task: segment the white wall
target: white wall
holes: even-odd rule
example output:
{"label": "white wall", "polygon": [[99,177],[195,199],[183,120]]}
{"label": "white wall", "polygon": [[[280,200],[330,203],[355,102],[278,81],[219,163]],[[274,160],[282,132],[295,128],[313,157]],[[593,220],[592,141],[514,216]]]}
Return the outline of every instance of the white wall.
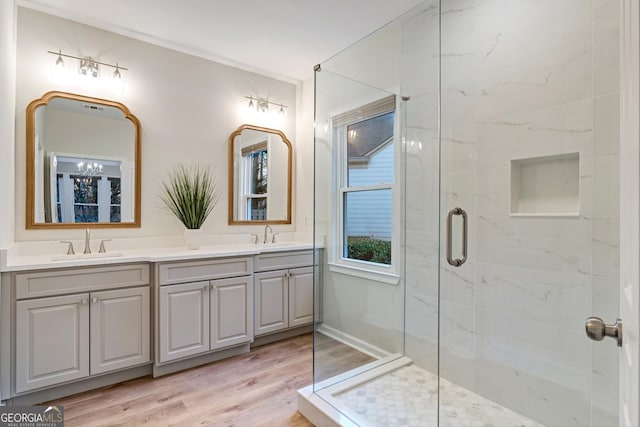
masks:
{"label": "white wall", "polygon": [[[311,146],[296,142],[296,86],[259,75],[209,61],[20,7],[18,14],[16,124],[16,206],[15,224],[17,241],[68,238],[73,231],[24,230],[24,168],[25,156],[24,143],[25,109],[29,102],[52,90],[60,90],[114,100],[125,104],[140,121],[142,128],[142,228],[109,230],[112,237],[178,235],[182,233],[182,225],[162,209],[158,200],[159,182],[175,162],[205,162],[213,166],[223,196],[204,226],[205,233],[256,233],[262,226],[227,226],[227,151],[228,137],[240,124],[248,123],[282,130],[291,139],[295,160],[308,160]],[[105,87],[90,86],[73,81],[65,83],[54,81],[49,71],[56,58],[45,51],[59,49],[71,55],[88,56],[106,62],[118,62],[130,70],[123,72],[126,80],[124,93],[118,94]],[[289,106],[284,117],[278,116],[267,118],[247,109],[246,95],[262,96]],[[310,193],[309,179],[295,185],[297,191]],[[296,216],[291,225],[276,226],[276,231],[296,231]],[[67,60],[67,67],[77,65],[73,60]],[[310,210],[308,200],[302,212]],[[295,192],[292,203],[298,203]]]}
{"label": "white wall", "polygon": [[292,217],[296,224],[297,231],[308,233],[313,232],[313,223],[314,153],[314,82],[313,73],[310,68],[310,76],[297,86],[296,113],[297,121],[295,138],[298,148],[293,151],[294,174],[293,179],[293,192],[296,202],[293,207]]}
{"label": "white wall", "polygon": [[2,202],[0,212],[0,248],[5,247],[13,241],[14,235],[14,138],[15,102],[15,35],[16,27],[15,0],[5,0],[0,3],[0,92],[3,96],[0,96],[0,184],[0,198]]}
{"label": "white wall", "polygon": [[13,167],[14,149],[14,123],[15,115],[14,111],[15,93],[15,31],[16,25],[15,0],[0,1],[0,93],[4,94],[0,98],[0,184],[0,200],[2,200],[0,211],[0,249],[7,247],[13,240],[14,228],[13,223],[14,206],[13,202],[14,198],[14,171]]}

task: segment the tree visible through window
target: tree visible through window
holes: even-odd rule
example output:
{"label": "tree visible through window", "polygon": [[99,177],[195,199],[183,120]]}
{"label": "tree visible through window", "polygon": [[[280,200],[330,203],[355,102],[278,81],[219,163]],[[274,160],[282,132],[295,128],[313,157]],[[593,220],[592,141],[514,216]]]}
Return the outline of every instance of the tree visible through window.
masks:
{"label": "tree visible through window", "polygon": [[98,222],[98,179],[82,177],[83,176],[71,176],[74,184],[73,191],[73,205],[75,222]]}
{"label": "tree visible through window", "polygon": [[58,174],[56,181],[56,198],[57,222],[121,222],[121,178],[103,176],[93,177],[71,174]]}

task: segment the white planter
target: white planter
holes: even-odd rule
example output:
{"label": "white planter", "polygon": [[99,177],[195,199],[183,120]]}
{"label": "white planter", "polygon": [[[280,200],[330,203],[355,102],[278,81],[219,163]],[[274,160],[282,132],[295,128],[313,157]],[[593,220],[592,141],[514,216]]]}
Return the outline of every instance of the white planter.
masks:
{"label": "white planter", "polygon": [[184,234],[185,242],[188,249],[193,250],[199,249],[202,243],[203,234],[201,229],[185,229]]}

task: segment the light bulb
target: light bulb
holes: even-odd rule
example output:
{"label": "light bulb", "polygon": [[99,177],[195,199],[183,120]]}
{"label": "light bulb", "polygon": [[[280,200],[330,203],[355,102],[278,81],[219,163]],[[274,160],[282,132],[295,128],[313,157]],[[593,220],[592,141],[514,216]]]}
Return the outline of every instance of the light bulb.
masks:
{"label": "light bulb", "polygon": [[281,102],[281,108],[280,106],[279,114],[284,115],[284,112],[283,105]]}
{"label": "light bulb", "polygon": [[64,68],[65,64],[63,59],[61,55],[61,49],[55,63],[56,67]]}
{"label": "light bulb", "polygon": [[253,108],[254,106],[253,99],[254,98],[250,97],[250,101],[248,105],[249,108]]}

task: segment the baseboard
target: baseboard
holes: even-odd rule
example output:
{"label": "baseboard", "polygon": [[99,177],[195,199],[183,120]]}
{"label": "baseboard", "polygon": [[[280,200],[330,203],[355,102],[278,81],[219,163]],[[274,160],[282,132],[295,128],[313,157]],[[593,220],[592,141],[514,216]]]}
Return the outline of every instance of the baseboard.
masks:
{"label": "baseboard", "polygon": [[391,353],[355,337],[325,324],[322,324],[316,328],[316,332],[321,333],[328,337],[351,347],[361,352],[374,358],[379,359],[390,356],[393,353]]}
{"label": "baseboard", "polygon": [[151,375],[152,371],[152,364],[148,364],[136,367],[85,379],[77,382],[62,385],[51,388],[15,396],[3,402],[5,404],[9,406],[22,405],[34,405],[79,393],[123,382],[129,380],[146,376]]}
{"label": "baseboard", "polygon": [[202,355],[183,359],[161,365],[155,365],[153,368],[153,376],[156,377],[165,375],[202,365],[217,361],[234,356],[250,352],[249,343],[222,350],[212,352]]}
{"label": "baseboard", "polygon": [[256,337],[254,337],[254,342],[250,344],[252,348],[267,344],[289,338],[307,333],[313,332],[313,324],[307,324],[299,327]]}

